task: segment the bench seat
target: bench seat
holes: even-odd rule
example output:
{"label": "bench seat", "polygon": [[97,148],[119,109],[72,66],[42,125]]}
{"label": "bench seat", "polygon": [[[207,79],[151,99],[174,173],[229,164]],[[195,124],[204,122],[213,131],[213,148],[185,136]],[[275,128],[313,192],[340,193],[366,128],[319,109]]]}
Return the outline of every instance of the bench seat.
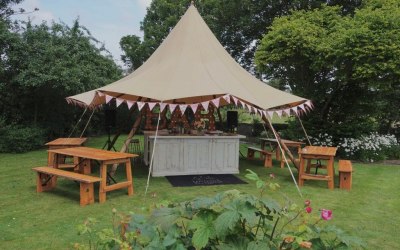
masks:
{"label": "bench seat", "polygon": [[83,206],[94,203],[94,190],[93,183],[101,181],[101,178],[83,174],[58,169],[51,167],[46,166],[42,167],[36,167],[31,169],[37,173],[37,192],[41,192],[46,191],[53,189],[56,185],[57,177],[61,177],[79,182],[80,184],[80,205]]}
{"label": "bench seat", "polygon": [[268,151],[259,148],[253,147],[248,147],[247,158],[250,159],[254,159],[254,156],[255,152],[259,152],[260,154],[260,159],[265,159],[264,162],[264,166],[267,167],[272,167],[272,153]]}

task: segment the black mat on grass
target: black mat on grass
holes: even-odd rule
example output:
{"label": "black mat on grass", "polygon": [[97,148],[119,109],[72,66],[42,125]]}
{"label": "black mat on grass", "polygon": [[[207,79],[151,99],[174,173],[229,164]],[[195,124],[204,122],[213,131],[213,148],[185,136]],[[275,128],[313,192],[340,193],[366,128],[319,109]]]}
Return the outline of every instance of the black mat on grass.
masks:
{"label": "black mat on grass", "polygon": [[248,183],[231,174],[208,174],[206,175],[193,175],[171,176],[165,176],[168,180],[174,187],[197,186],[221,185],[232,184],[246,184]]}

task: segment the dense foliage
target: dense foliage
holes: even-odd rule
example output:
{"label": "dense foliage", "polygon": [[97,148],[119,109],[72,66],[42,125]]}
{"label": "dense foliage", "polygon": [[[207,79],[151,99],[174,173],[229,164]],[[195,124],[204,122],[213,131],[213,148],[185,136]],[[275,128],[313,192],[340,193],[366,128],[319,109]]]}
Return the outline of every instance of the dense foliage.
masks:
{"label": "dense foliage", "polygon": [[150,216],[135,214],[130,216],[124,215],[117,215],[115,209],[113,219],[113,229],[106,229],[99,231],[94,231],[95,219],[88,219],[84,224],[79,226],[80,234],[89,235],[89,245],[75,244],[75,249],[198,249],[288,249],[356,249],[365,246],[358,238],[350,236],[342,230],[326,222],[332,219],[332,211],[325,209],[318,211],[313,211],[311,202],[306,200],[304,206],[299,206],[289,201],[284,205],[264,196],[268,190],[276,190],[279,185],[273,181],[274,175],[267,181],[260,179],[258,175],[249,169],[246,178],[255,182],[260,192],[259,196],[250,195],[236,190],[231,190],[220,193],[213,197],[199,197],[193,200],[176,204],[165,202],[152,209]]}
{"label": "dense foliage", "polygon": [[400,121],[400,114],[399,110],[400,102],[400,2],[391,0],[365,1],[363,6],[352,16],[343,16],[339,8],[327,6],[313,11],[294,11],[291,15],[275,19],[268,33],[264,36],[255,58],[258,68],[265,76],[278,82],[282,88],[290,89],[293,93],[313,100],[315,107],[313,111],[305,117],[305,124],[312,134],[326,133],[332,136],[334,141],[340,138],[357,138],[372,131],[380,131],[384,133],[395,133]]}
{"label": "dense foliage", "polygon": [[[361,0],[353,0],[349,1],[335,0],[331,1],[315,0],[311,1],[307,0],[286,1],[264,0],[199,0],[195,1],[195,5],[206,22],[221,43],[233,57],[245,68],[252,70],[253,66],[254,53],[260,40],[275,17],[287,15],[293,10],[303,9],[306,10],[317,8],[326,2],[330,5],[340,5],[343,13],[352,13],[356,7],[360,5]],[[187,9],[192,0],[153,0],[147,11],[146,15],[141,25],[141,30],[145,33],[142,41],[138,36],[130,35],[122,38],[120,44],[124,52],[122,59],[130,68],[135,69],[141,65],[153,52],[158,47],[169,32],[176,24]]]}
{"label": "dense foliage", "polygon": [[[1,95],[0,102],[0,109],[1,119],[7,124],[16,124],[20,127],[29,127],[34,126],[47,129],[46,137],[51,138],[57,136],[66,136],[76,121],[81,110],[68,105],[64,98],[72,95],[102,86],[121,77],[122,73],[104,48],[98,45],[98,41],[90,35],[89,31],[76,20],[71,27],[61,23],[33,25],[29,22],[25,23],[12,23],[6,15],[0,21],[0,91]],[[3,13],[11,13],[8,9]]]}

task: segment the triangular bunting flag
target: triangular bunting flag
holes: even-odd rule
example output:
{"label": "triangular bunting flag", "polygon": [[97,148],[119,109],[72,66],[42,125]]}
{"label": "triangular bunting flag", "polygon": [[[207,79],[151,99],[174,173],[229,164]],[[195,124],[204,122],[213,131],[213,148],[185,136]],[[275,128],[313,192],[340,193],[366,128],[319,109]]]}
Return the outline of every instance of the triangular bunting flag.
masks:
{"label": "triangular bunting flag", "polygon": [[232,96],[232,98],[234,102],[235,106],[238,106],[238,99],[236,97]]}
{"label": "triangular bunting flag", "polygon": [[305,102],[305,106],[306,104],[309,108],[313,108],[311,107],[313,106],[311,101],[309,100]]}
{"label": "triangular bunting flag", "polygon": [[171,113],[173,113],[177,105],[178,104],[169,104],[169,108]]}
{"label": "triangular bunting flag", "polygon": [[148,106],[150,110],[151,112],[157,103],[153,102],[149,102],[148,105]]}
{"label": "triangular bunting flag", "polygon": [[160,103],[160,112],[163,112],[165,108],[167,105],[166,103]]}
{"label": "triangular bunting flag", "polygon": [[179,105],[179,106],[181,113],[182,116],[185,112],[188,106],[187,104],[183,104]]}
{"label": "triangular bunting flag", "polygon": [[208,110],[209,102],[210,101],[205,101],[207,102],[202,102],[201,104],[205,111],[206,110],[207,111]]}
{"label": "triangular bunting flag", "polygon": [[106,103],[106,104],[110,102],[114,97],[113,96],[105,95]]}
{"label": "triangular bunting flag", "polygon": [[101,97],[105,95],[101,92],[97,92],[99,91],[95,92],[97,93],[97,95]]}
{"label": "triangular bunting flag", "polygon": [[116,98],[116,107],[120,106],[125,100],[124,99]]}
{"label": "triangular bunting flag", "polygon": [[190,106],[194,114],[196,113],[197,109],[199,104],[192,104],[188,105]]}
{"label": "triangular bunting flag", "polygon": [[290,109],[286,109],[285,108],[284,113],[288,115],[286,116],[290,116]]}
{"label": "triangular bunting flag", "polygon": [[219,107],[220,99],[221,98],[217,98],[210,101],[215,105],[215,107],[219,108],[217,107]]}
{"label": "triangular bunting flag", "polygon": [[229,105],[231,103],[230,99],[230,95],[224,95],[223,98]]}
{"label": "triangular bunting flag", "polygon": [[146,103],[142,102],[137,102],[138,109],[139,111],[144,107]]}
{"label": "triangular bunting flag", "polygon": [[245,104],[248,111],[251,112],[252,112],[252,108],[249,104]]}
{"label": "triangular bunting flag", "polygon": [[297,115],[298,115],[298,112],[297,107],[293,107],[291,110]]}
{"label": "triangular bunting flag", "polygon": [[127,101],[127,102],[128,109],[132,109],[130,108],[136,103],[133,101]]}
{"label": "triangular bunting flag", "polygon": [[278,110],[274,112],[279,116],[277,117],[281,118],[282,114],[282,110]]}

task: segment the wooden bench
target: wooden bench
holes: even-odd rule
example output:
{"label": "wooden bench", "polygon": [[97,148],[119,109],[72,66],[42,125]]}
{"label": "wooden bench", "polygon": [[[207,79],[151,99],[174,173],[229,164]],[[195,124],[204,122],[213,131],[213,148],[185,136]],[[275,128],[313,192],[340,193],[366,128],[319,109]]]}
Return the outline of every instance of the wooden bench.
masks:
{"label": "wooden bench", "polygon": [[37,192],[41,192],[46,191],[53,189],[56,185],[57,177],[63,177],[72,180],[80,182],[80,205],[83,206],[94,203],[94,189],[93,184],[96,182],[100,182],[101,178],[68,171],[62,170],[55,168],[45,166],[47,167],[40,167],[32,168],[32,170],[37,172]]}
{"label": "wooden bench", "polygon": [[264,166],[267,167],[272,167],[272,153],[268,151],[258,148],[252,147],[248,147],[247,158],[250,159],[254,159],[254,156],[255,152],[259,152],[260,154],[260,159],[264,159],[265,158],[264,162]]}
{"label": "wooden bench", "polygon": [[352,186],[352,171],[353,173],[352,165],[351,161],[347,160],[339,160],[339,164],[338,162],[339,168],[339,185],[340,189],[346,189],[350,191]]}

